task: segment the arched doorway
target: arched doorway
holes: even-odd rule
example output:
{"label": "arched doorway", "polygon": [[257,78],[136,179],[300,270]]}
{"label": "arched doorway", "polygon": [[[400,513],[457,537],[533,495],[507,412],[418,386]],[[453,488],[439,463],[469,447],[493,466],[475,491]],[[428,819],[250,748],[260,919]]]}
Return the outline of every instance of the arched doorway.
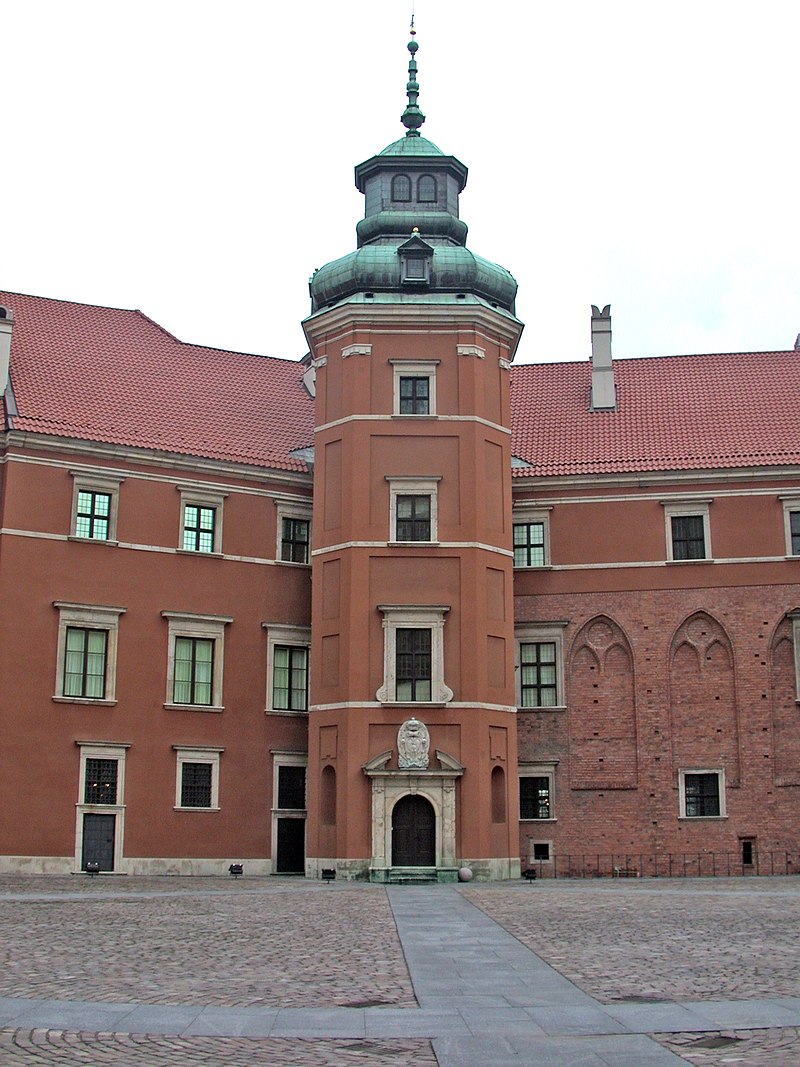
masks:
{"label": "arched doorway", "polygon": [[392,866],[401,867],[436,867],[435,836],[436,824],[434,808],[426,798],[418,795],[406,795],[397,802],[392,811]]}

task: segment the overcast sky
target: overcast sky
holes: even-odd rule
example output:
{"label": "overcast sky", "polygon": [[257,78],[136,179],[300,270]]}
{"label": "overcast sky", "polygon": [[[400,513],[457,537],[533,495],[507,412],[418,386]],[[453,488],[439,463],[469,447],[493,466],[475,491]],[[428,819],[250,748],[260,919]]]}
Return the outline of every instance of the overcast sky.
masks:
{"label": "overcast sky", "polygon": [[[0,288],[82,302],[139,308],[184,341],[298,359],[307,350],[299,323],[309,310],[307,281],[314,268],[355,248],[355,227],[364,203],[353,183],[353,167],[402,135],[411,0],[224,0],[0,0],[0,209]],[[421,133],[470,167],[461,206],[472,250],[509,268],[519,282],[517,313],[526,325],[517,360],[542,361],[588,358],[590,305],[611,303],[615,357],[790,348],[800,329],[800,167],[798,85],[800,5],[796,0],[674,0],[670,3],[566,0],[416,0],[420,106],[428,118]]]}

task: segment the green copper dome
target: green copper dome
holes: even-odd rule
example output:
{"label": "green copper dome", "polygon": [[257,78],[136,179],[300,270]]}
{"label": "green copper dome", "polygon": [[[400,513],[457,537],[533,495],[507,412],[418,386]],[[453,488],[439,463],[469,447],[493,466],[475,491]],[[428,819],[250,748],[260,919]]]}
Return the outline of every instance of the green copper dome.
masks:
{"label": "green copper dome", "polygon": [[313,312],[361,294],[394,294],[405,299],[427,300],[432,297],[462,301],[468,293],[513,314],[517,285],[509,271],[466,249],[467,226],[459,217],[459,197],[467,182],[467,168],[455,157],[446,154],[418,132],[425,118],[417,105],[419,89],[415,56],[418,46],[411,33],[407,105],[401,120],[407,128],[407,134],[355,168],[356,187],[365,195],[365,216],[357,225],[357,250],[316,270],[309,284]]}

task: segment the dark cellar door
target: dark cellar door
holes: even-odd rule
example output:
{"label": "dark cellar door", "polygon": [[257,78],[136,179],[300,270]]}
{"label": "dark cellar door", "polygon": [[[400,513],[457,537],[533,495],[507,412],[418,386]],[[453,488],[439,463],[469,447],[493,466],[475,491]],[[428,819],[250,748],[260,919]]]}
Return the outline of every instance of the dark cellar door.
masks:
{"label": "dark cellar door", "polygon": [[305,820],[298,818],[278,818],[277,823],[277,873],[290,874],[300,874],[305,873]]}
{"label": "dark cellar door", "polygon": [[112,814],[97,814],[85,813],[83,821],[83,843],[82,868],[88,862],[98,862],[100,871],[114,871],[114,845],[116,816]]}
{"label": "dark cellar door", "polygon": [[392,865],[400,867],[435,867],[435,812],[429,801],[420,796],[409,795],[404,797],[395,805],[392,815]]}

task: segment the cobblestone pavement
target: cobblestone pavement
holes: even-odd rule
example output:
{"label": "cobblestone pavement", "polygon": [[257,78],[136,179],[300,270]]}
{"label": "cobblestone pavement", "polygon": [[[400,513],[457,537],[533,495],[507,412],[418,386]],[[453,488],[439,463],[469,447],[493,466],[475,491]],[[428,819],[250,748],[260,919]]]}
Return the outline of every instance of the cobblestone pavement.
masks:
{"label": "cobblestone pavement", "polygon": [[189,1038],[50,1030],[18,1030],[0,1029],[0,1063],[5,1067],[34,1063],[57,1064],[61,1067],[221,1067],[226,1063],[256,1067],[363,1067],[367,1065],[390,1067],[436,1067],[437,1062],[429,1042],[417,1040],[370,1041],[336,1040],[305,1041],[299,1039]]}
{"label": "cobblestone pavement", "polygon": [[[223,1008],[417,1007],[386,891],[380,886],[317,883],[286,879],[68,878],[0,877],[0,996],[95,1002],[217,1006]],[[461,893],[559,972],[604,1004],[800,997],[800,878],[601,881],[461,886]],[[367,1066],[436,1067],[431,1041],[411,1037],[343,1039],[173,1036],[56,1029],[0,1029],[0,1065],[12,1067],[54,1063],[68,1067],[200,1067],[234,1062],[260,1067]],[[800,1065],[800,1027],[766,1027],[762,1029],[654,1034],[658,1041],[687,1062],[705,1067],[736,1063],[752,1067]]]}

